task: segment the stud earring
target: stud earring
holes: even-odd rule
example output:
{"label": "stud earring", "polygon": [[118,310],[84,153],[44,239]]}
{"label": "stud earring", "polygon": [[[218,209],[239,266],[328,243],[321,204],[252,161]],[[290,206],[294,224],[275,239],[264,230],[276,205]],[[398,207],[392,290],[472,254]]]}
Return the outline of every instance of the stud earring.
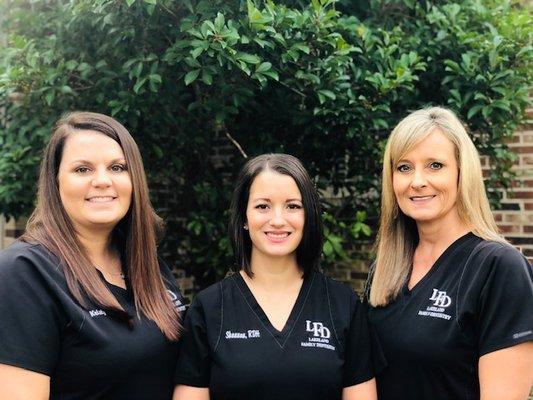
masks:
{"label": "stud earring", "polygon": [[244,224],[243,227],[245,230],[248,230],[248,228],[247,224]]}

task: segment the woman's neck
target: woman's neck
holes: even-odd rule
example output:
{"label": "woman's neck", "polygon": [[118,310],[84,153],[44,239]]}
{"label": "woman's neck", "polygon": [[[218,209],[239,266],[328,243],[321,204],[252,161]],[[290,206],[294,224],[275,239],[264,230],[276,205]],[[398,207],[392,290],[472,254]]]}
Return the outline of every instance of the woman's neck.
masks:
{"label": "woman's neck", "polygon": [[261,253],[252,251],[251,260],[251,270],[253,273],[253,278],[254,284],[271,287],[276,287],[280,288],[290,286],[296,282],[301,281],[303,274],[297,263],[295,254],[285,257],[275,257],[265,256]]}
{"label": "woman's neck", "polygon": [[456,217],[446,221],[438,221],[437,223],[429,224],[418,223],[417,226],[418,230],[419,240],[416,251],[419,256],[423,255],[429,259],[436,258],[454,242],[459,238],[471,231],[472,230],[457,217]]}
{"label": "woman's neck", "polygon": [[96,233],[84,231],[85,232],[79,232],[77,237],[81,245],[85,251],[90,261],[96,266],[103,268],[111,262],[109,261],[116,259],[117,255],[111,245],[111,235],[109,234]]}

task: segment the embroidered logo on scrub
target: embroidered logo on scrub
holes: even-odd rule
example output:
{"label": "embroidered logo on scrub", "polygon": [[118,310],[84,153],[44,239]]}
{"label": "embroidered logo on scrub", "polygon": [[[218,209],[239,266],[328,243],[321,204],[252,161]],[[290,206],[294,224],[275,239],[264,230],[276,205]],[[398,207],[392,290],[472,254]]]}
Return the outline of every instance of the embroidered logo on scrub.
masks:
{"label": "embroidered logo on scrub", "polygon": [[432,305],[428,306],[425,311],[421,310],[418,311],[418,315],[448,320],[452,319],[450,315],[445,313],[446,309],[451,305],[451,297],[447,295],[446,291],[441,291],[438,289],[433,289],[432,296],[428,299],[433,302]]}
{"label": "embroidered logo on scrub", "polygon": [[322,322],[314,322],[306,319],[306,332],[310,333],[313,335],[306,341],[301,342],[301,347],[309,347],[322,348],[330,350],[335,350],[334,346],[330,344],[331,333],[330,329],[325,326]]}
{"label": "embroidered logo on scrub", "polygon": [[168,290],[166,290],[174,306],[174,308],[176,308],[178,312],[181,312],[185,310],[186,308],[186,306],[182,304],[181,300],[178,298],[177,294],[172,291],[167,289]]}

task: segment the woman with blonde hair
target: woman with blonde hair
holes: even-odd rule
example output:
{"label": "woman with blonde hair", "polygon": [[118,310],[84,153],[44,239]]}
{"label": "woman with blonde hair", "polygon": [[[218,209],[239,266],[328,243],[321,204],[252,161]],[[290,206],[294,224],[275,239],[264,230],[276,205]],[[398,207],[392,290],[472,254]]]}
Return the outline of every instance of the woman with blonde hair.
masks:
{"label": "woman with blonde hair", "polygon": [[173,387],[172,378],[177,358],[177,341],[180,329],[181,296],[170,271],[157,256],[156,235],[161,222],[151,206],[140,152],[131,135],[119,122],[102,114],[82,112],[68,114],[57,123],[43,156],[38,187],[37,204],[22,238],[0,254],[0,398],[13,400],[24,399],[128,399],[167,400],[171,398]]}
{"label": "woman with blonde hair", "polygon": [[388,365],[377,378],[379,400],[453,399],[458,400],[526,399],[533,379],[533,276],[531,264],[499,235],[485,192],[479,156],[465,129],[453,112],[437,106],[412,112],[396,126],[387,142],[383,161],[382,200],[376,259],[369,288],[370,319],[378,334]]}

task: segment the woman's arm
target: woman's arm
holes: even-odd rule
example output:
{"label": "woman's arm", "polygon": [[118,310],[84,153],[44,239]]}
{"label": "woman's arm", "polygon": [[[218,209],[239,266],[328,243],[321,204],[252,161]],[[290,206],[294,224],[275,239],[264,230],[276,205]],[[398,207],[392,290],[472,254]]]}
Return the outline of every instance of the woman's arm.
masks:
{"label": "woman's arm", "polygon": [[50,385],[50,377],[43,374],[4,364],[0,364],[0,399],[21,400],[45,400],[49,399]]}
{"label": "woman's arm", "polygon": [[348,387],[344,388],[342,394],[342,400],[377,400],[376,385],[375,379],[373,378],[368,381]]}
{"label": "woman's arm", "polygon": [[173,400],[210,400],[209,393],[209,388],[201,388],[183,385],[176,385],[173,396]]}
{"label": "woman's arm", "polygon": [[533,381],[533,342],[527,342],[483,355],[479,361],[479,375],[481,400],[498,400],[502,399],[511,400],[524,400],[528,397]]}

